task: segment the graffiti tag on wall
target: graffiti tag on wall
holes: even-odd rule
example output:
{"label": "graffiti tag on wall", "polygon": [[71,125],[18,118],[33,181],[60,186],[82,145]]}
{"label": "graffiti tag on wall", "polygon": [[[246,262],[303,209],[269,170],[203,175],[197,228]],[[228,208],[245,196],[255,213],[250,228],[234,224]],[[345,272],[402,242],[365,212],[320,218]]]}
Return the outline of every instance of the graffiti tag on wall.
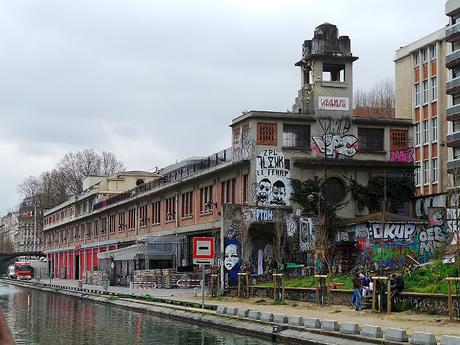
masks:
{"label": "graffiti tag on wall", "polygon": [[269,209],[256,208],[252,208],[246,207],[247,208],[243,208],[243,217],[245,222],[252,222],[256,221],[263,222],[269,222],[273,221],[273,211]]}
{"label": "graffiti tag on wall", "polygon": [[301,251],[306,251],[313,250],[315,245],[315,220],[312,218],[300,218],[299,223],[299,247]]}
{"label": "graffiti tag on wall", "polygon": [[414,161],[414,147],[410,147],[406,149],[394,150],[390,150],[390,161],[392,162],[413,163]]}
{"label": "graffiti tag on wall", "polygon": [[290,181],[290,171],[286,168],[284,154],[280,151],[271,149],[262,151],[256,158],[256,164],[257,186],[256,197],[258,205],[277,205],[281,206],[285,205],[289,205],[290,201],[291,188]]}
{"label": "graffiti tag on wall", "polygon": [[321,129],[324,134],[320,136],[316,136],[312,138],[311,146],[313,151],[325,154],[326,156],[334,158],[348,157],[352,157],[356,155],[358,148],[358,139],[353,135],[348,133],[351,127],[351,118],[347,117],[338,118],[326,117],[319,117],[318,119]]}
{"label": "graffiti tag on wall", "polygon": [[251,138],[249,128],[248,130],[244,130],[240,133],[238,128],[234,129],[233,146],[233,157],[232,157],[234,161],[245,160],[250,159],[254,152],[256,145],[256,141]]}
{"label": "graffiti tag on wall", "polygon": [[446,195],[442,194],[439,194],[441,195],[437,195],[428,197],[421,197],[416,199],[415,206],[415,212],[417,217],[428,217],[429,215],[429,208],[434,207],[441,207],[445,208],[446,206]]}

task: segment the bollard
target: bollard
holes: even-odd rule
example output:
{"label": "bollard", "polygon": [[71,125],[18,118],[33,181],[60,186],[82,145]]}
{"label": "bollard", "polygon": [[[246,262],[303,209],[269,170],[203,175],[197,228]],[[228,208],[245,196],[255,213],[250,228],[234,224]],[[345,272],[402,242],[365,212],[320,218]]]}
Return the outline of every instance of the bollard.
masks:
{"label": "bollard", "polygon": [[[314,277],[317,279],[316,284],[316,301],[317,305],[322,305],[326,304],[324,301],[324,288],[322,288],[322,285],[326,285],[327,284],[321,284],[322,282],[326,283],[326,281],[327,275],[315,275]],[[329,294],[328,287],[326,286],[327,294],[328,296]]]}
{"label": "bollard", "polygon": [[272,276],[273,276],[274,286],[274,299],[275,301],[284,300],[284,287],[283,274],[277,273],[273,273]]}

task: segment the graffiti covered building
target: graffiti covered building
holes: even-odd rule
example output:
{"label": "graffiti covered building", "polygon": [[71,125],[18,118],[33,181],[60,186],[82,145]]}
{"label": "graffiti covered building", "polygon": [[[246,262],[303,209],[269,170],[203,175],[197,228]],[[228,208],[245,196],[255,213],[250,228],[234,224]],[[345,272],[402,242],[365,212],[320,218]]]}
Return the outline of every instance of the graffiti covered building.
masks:
{"label": "graffiti covered building", "polygon": [[[327,181],[325,191],[329,201],[345,205],[338,212],[339,217],[350,219],[368,213],[367,209],[359,208],[348,187],[351,179],[365,186],[372,177],[382,175],[385,171],[394,175],[412,174],[414,166],[410,151],[412,139],[409,120],[384,117],[352,117],[352,65],[357,58],[351,54],[350,39],[346,36],[339,36],[336,25],[324,24],[316,27],[313,39],[304,42],[301,60],[295,64],[301,68],[301,87],[292,112],[248,111],[231,122],[232,140],[230,148],[204,158],[186,161],[161,170],[154,180],[88,205],[85,211],[66,217],[62,215],[69,203],[78,208],[80,199],[59,205],[46,213],[45,244],[52,270],[58,276],[74,279],[85,276],[85,272],[97,269],[97,253],[112,251],[152,237],[170,237],[173,248],[171,261],[149,259],[148,268],[170,267],[180,269],[191,265],[193,236],[211,236],[215,238],[222,283],[233,286],[241,269],[256,275],[263,275],[271,271],[281,263],[304,263],[313,250],[315,241],[315,215],[303,213],[291,199],[293,178],[302,181],[317,177]],[[132,270],[148,265],[139,261],[140,254],[133,251],[130,255],[106,254],[123,268],[126,282],[131,279]]]}

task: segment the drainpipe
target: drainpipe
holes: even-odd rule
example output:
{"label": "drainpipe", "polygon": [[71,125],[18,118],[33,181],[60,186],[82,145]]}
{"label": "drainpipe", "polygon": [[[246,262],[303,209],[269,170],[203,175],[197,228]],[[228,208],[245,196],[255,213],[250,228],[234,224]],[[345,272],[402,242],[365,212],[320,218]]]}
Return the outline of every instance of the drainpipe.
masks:
{"label": "drainpipe", "polygon": [[179,265],[179,248],[177,231],[179,226],[179,194],[177,191],[175,194],[175,231],[174,229],[175,237],[175,247],[176,245],[175,252],[175,268],[177,272]]}

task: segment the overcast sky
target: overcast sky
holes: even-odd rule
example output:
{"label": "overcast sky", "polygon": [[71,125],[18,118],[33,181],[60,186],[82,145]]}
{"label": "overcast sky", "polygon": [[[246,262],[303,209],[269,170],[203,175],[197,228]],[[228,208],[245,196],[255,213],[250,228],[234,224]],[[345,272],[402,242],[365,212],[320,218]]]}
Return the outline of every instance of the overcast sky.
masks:
{"label": "overcast sky", "polygon": [[350,35],[353,54],[361,58],[354,64],[354,87],[369,89],[375,82],[394,75],[393,59],[395,50],[444,26],[448,22],[444,12],[444,0],[227,0],[192,1],[120,0],[0,0],[0,215],[17,207],[19,199],[15,188],[26,177],[51,169],[66,152],[91,148],[113,152],[131,170],[144,170],[163,166],[189,156],[206,155],[230,146],[230,121],[244,110],[268,110],[285,111],[291,108],[300,83],[300,72],[293,64],[299,59],[303,40],[312,38],[314,28],[324,22],[337,24],[340,35]]}

